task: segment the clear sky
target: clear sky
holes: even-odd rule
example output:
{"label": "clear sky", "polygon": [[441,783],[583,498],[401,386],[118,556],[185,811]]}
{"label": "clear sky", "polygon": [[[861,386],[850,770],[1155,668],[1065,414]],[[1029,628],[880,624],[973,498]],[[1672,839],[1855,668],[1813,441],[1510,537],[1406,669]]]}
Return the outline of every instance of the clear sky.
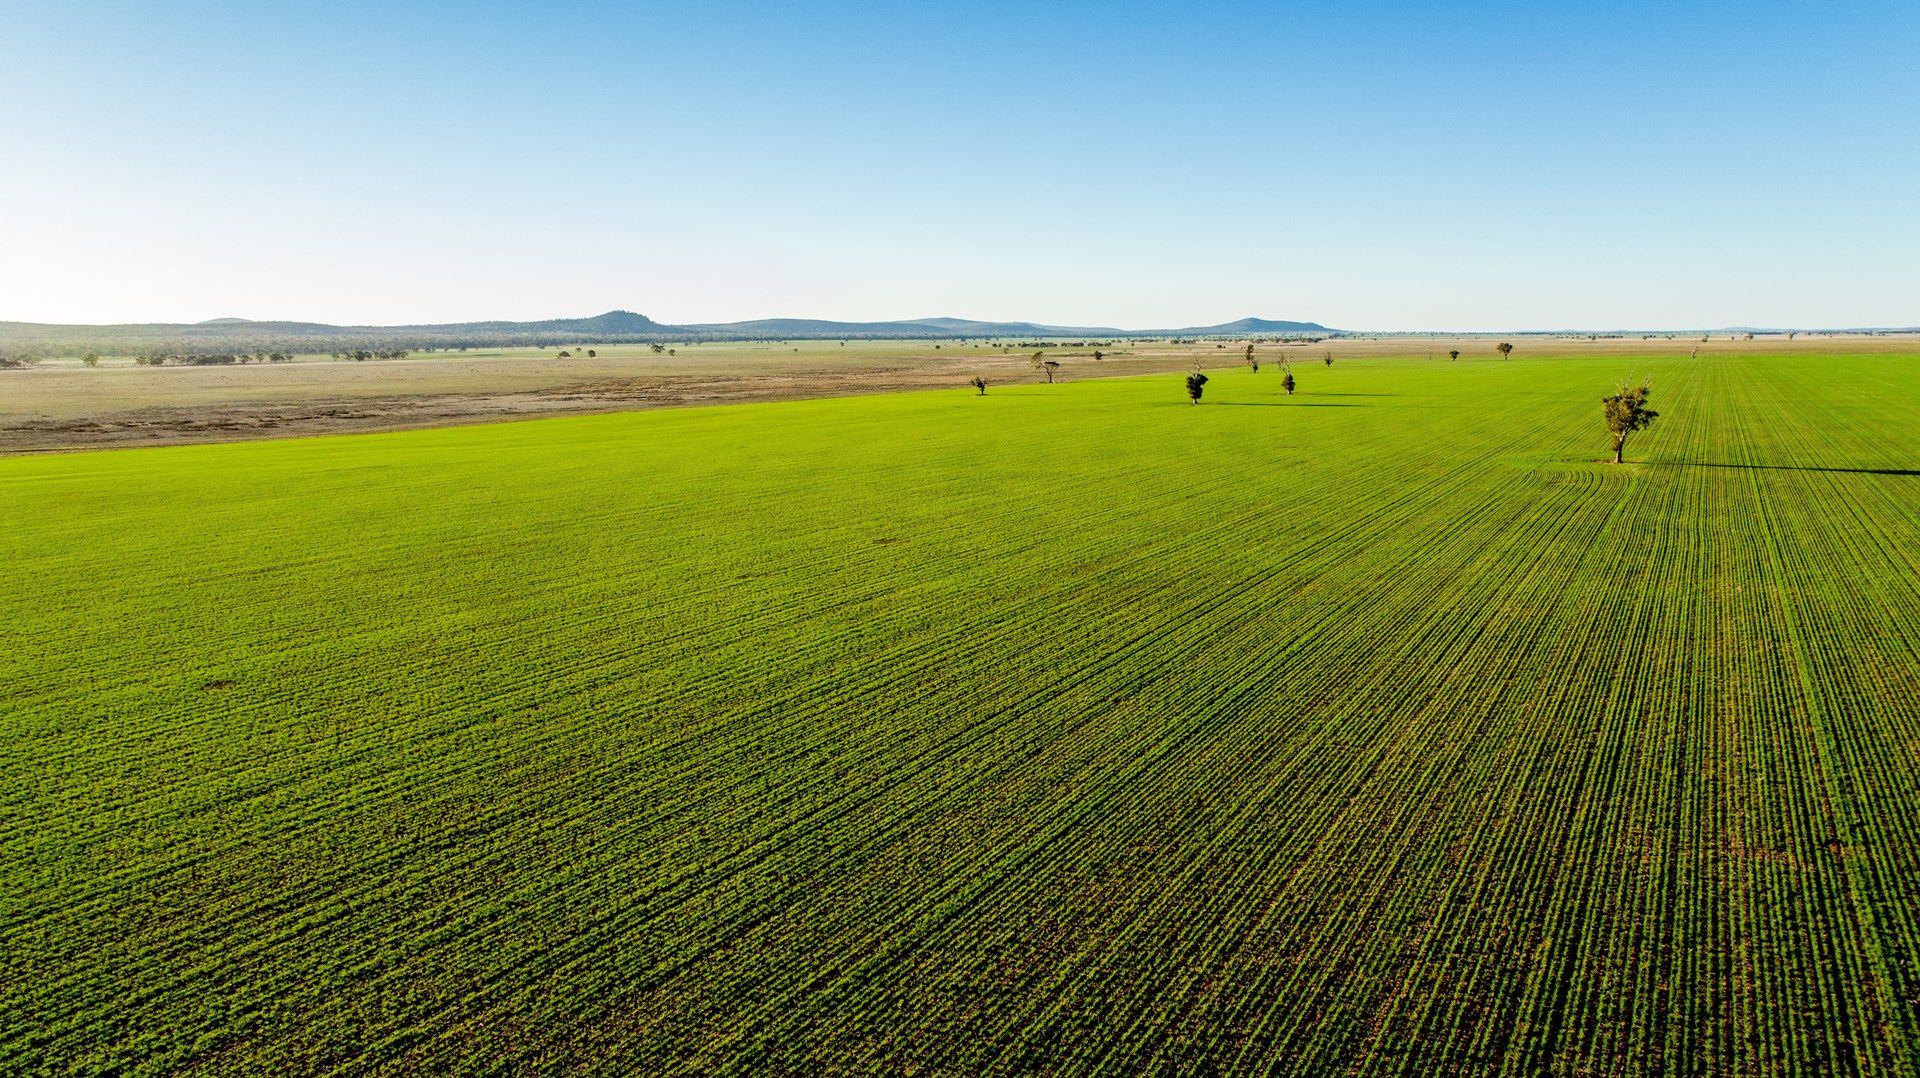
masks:
{"label": "clear sky", "polygon": [[1012,3],[178,3],[0,0],[0,319],[87,322],[254,317],[378,323],[573,316],[626,307],[668,323],[780,316],[871,319],[943,315],[1137,327],[1213,323],[1252,314],[1373,330],[1920,324],[1920,3]]}

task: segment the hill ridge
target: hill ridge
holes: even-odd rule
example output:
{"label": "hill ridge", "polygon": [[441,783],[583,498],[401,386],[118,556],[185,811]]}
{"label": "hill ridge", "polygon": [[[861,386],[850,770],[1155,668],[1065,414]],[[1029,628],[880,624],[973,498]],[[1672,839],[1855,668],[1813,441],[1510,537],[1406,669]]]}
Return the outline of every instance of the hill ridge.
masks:
{"label": "hill ridge", "polygon": [[630,310],[616,309],[592,316],[525,321],[498,320],[390,325],[341,325],[309,321],[221,318],[195,323],[60,324],[0,321],[0,344],[145,343],[164,342],[213,347],[242,340],[319,343],[398,342],[461,344],[547,344],[663,340],[877,339],[892,338],[957,339],[991,337],[1141,337],[1249,334],[1333,334],[1339,332],[1314,322],[1272,320],[1250,317],[1216,325],[1167,329],[1067,326],[1024,321],[991,321],[944,317],[877,321],[848,321],[802,318],[769,318],[720,323],[665,324]]}

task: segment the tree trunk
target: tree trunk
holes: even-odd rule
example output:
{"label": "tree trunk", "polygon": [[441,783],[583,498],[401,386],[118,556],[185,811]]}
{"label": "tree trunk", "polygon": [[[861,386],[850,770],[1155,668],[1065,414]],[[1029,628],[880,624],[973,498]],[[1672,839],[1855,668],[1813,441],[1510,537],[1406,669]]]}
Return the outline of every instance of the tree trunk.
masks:
{"label": "tree trunk", "polygon": [[1626,440],[1624,436],[1616,437],[1614,452],[1613,463],[1618,464],[1624,463],[1623,458],[1624,447]]}

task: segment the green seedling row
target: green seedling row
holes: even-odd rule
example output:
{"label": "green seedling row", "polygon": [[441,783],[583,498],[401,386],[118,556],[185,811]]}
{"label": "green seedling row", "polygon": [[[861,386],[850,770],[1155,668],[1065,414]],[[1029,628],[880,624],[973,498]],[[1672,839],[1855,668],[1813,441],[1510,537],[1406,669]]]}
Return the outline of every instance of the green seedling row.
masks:
{"label": "green seedling row", "polygon": [[[572,418],[422,432],[0,459],[0,1074],[169,1074],[1920,1074],[1920,356],[1821,354],[1440,362],[1360,358],[1302,371],[1290,397],[1270,373],[1215,369],[1197,407],[1176,375]],[[1661,419],[1613,466],[1598,398],[1650,372]]]}

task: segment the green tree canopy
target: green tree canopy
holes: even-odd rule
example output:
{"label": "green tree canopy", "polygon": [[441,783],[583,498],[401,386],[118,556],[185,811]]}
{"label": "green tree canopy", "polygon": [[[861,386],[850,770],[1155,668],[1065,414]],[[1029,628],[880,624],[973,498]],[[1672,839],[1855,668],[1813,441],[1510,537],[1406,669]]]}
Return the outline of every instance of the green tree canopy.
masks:
{"label": "green tree canopy", "polygon": [[1651,426],[1660,414],[1647,406],[1651,385],[1645,384],[1633,388],[1624,383],[1616,394],[1601,399],[1608,428],[1613,435],[1614,463],[1623,463],[1624,448],[1630,435]]}

